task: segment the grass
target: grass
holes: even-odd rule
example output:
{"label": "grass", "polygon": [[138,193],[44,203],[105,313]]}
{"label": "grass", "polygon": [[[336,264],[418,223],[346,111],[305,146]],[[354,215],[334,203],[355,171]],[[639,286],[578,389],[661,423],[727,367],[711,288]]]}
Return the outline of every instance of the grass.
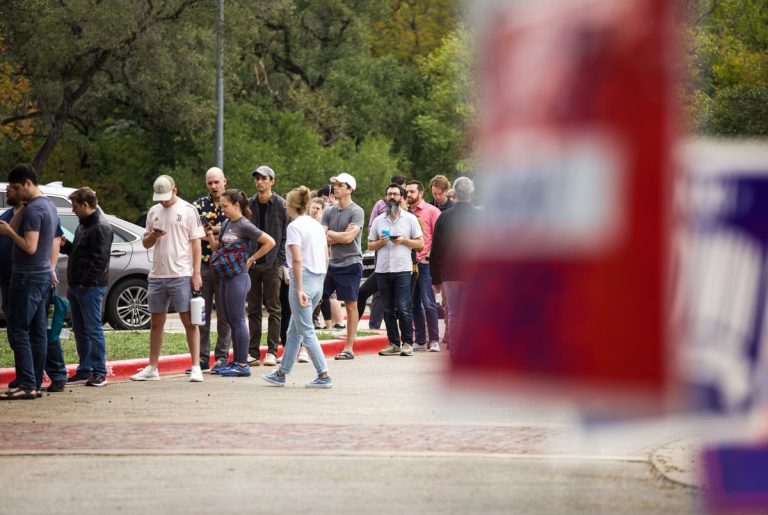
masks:
{"label": "grass", "polygon": [[[149,345],[149,331],[105,331],[105,335],[108,361],[148,357]],[[165,333],[162,354],[168,355],[189,353],[184,333]],[[13,367],[14,363],[13,353],[10,348],[6,331],[0,331],[0,368]],[[70,338],[62,341],[65,363],[72,364],[78,362],[74,334],[71,334]],[[319,340],[328,340],[335,339],[330,332],[318,331],[317,336]],[[366,336],[378,334],[373,332],[359,331],[357,336]],[[266,333],[262,333],[262,346],[266,345]],[[211,341],[215,342],[217,332],[211,332]]]}

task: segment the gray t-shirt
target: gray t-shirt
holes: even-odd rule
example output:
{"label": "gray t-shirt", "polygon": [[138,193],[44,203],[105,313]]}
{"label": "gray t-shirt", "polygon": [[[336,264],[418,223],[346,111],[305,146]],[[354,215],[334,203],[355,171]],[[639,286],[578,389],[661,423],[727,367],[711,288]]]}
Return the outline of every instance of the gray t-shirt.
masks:
{"label": "gray t-shirt", "polygon": [[222,232],[219,236],[219,242],[223,244],[238,243],[247,245],[256,243],[263,233],[263,232],[254,225],[245,217],[241,217],[235,222],[227,220],[222,224]]}
{"label": "gray t-shirt", "polygon": [[331,230],[337,232],[344,232],[350,224],[358,225],[361,229],[357,234],[354,240],[348,244],[335,244],[330,246],[330,255],[329,266],[338,267],[348,266],[357,263],[362,264],[361,240],[362,230],[364,222],[364,211],[360,206],[352,202],[342,210],[336,205],[329,207],[324,210],[321,224]]}
{"label": "gray t-shirt", "polygon": [[39,238],[36,252],[30,255],[14,245],[12,256],[13,266],[13,272],[35,273],[50,272],[50,259],[52,244],[59,223],[57,211],[51,201],[46,196],[40,196],[26,203],[18,233],[23,239],[26,231],[39,232]]}

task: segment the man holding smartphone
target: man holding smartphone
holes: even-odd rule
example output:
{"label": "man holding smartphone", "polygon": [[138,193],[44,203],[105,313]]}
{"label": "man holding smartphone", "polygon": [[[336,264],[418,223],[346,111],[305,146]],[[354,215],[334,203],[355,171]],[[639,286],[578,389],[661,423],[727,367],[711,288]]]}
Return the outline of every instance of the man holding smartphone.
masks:
{"label": "man holding smartphone", "polygon": [[200,344],[198,327],[191,323],[190,306],[192,291],[199,291],[203,285],[200,272],[201,254],[201,240],[205,235],[197,210],[193,205],[179,198],[173,177],[162,175],[155,180],[153,200],[157,203],[148,211],[146,229],[142,241],[144,248],[155,248],[149,279],[149,309],[151,317],[149,365],[129,379],[137,381],[160,380],[158,366],[168,309],[171,299],[184,327],[192,361],[189,381],[202,382],[203,378],[200,366]]}
{"label": "man holding smartphone", "polygon": [[376,253],[376,266],[375,270],[381,299],[384,309],[384,317],[389,344],[378,353],[382,356],[411,356],[413,352],[413,317],[412,313],[411,278],[413,267],[411,256],[411,250],[420,251],[423,247],[423,235],[416,216],[399,208],[405,192],[400,185],[393,183],[386,189],[387,211],[377,217],[371,225],[368,238],[368,248]]}
{"label": "man holding smartphone", "polygon": [[[211,315],[214,297],[218,300],[219,278],[210,265],[211,250],[209,241],[207,236],[201,240],[201,272],[202,284],[201,295],[205,302],[205,324],[200,327],[200,365],[202,370],[210,369],[217,371],[227,365],[228,358],[231,345],[231,330],[229,325],[219,313],[219,304],[217,301],[217,335],[214,355],[215,363],[210,368],[210,339]],[[213,237],[217,237],[225,218],[220,206],[221,193],[226,190],[227,180],[222,170],[216,166],[207,170],[205,178],[208,194],[197,199],[193,204],[197,210],[205,230],[210,227]]]}

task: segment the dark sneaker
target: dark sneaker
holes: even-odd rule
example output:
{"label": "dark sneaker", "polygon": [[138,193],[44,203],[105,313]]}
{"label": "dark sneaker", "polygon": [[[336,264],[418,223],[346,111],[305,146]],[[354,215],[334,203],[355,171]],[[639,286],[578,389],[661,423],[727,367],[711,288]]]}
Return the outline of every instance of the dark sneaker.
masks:
{"label": "dark sneaker", "polygon": [[107,385],[107,381],[105,376],[95,374],[90,377],[86,383],[86,386],[93,387],[99,387]]}
{"label": "dark sneaker", "polygon": [[76,373],[68,378],[66,382],[69,384],[83,383],[87,381],[92,376],[81,374],[80,374],[76,372]]}
{"label": "dark sneaker", "polygon": [[324,378],[318,377],[316,379],[305,385],[306,388],[331,388],[333,384],[333,379],[329,376]]}
{"label": "dark sneaker", "polygon": [[63,392],[67,384],[67,381],[63,380],[59,380],[57,381],[52,381],[50,385],[47,387],[47,391],[52,393],[55,392]]}
{"label": "dark sneaker", "polygon": [[211,374],[215,375],[219,374],[219,372],[228,366],[226,359],[222,358],[218,359],[214,365],[210,370]]}
{"label": "dark sneaker", "polygon": [[269,383],[276,386],[281,386],[279,387],[285,386],[286,376],[283,374],[278,374],[278,369],[269,374],[263,375],[262,378]]}
{"label": "dark sneaker", "polygon": [[236,363],[232,363],[231,365],[224,368],[219,371],[218,375],[225,377],[249,377],[251,374],[250,368],[246,365],[241,365]]}

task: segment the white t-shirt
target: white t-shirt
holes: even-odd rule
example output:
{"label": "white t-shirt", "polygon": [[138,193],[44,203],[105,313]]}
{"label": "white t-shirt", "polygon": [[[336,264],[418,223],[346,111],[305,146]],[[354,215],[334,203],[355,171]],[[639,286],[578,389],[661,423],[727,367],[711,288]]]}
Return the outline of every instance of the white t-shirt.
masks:
{"label": "white t-shirt", "polygon": [[286,259],[288,268],[292,268],[292,254],[290,245],[300,245],[303,268],[315,274],[325,274],[327,270],[327,260],[328,250],[325,232],[321,224],[316,220],[307,215],[296,217],[288,226],[286,234]]}
{"label": "white t-shirt", "polygon": [[146,228],[149,233],[155,228],[163,230],[167,233],[158,238],[154,246],[154,253],[149,277],[158,278],[192,277],[193,272],[192,253],[190,241],[204,237],[205,233],[196,208],[191,204],[178,197],[176,202],[168,208],[164,208],[161,204],[156,204],[150,208],[147,215]]}
{"label": "white t-shirt", "polygon": [[[400,211],[398,216],[394,221],[390,219],[387,213],[383,213],[377,217],[371,225],[368,237],[369,241],[374,241],[380,238],[384,229],[389,230],[390,235],[397,235],[410,239],[420,238],[423,234],[417,216],[405,211]],[[376,260],[375,273],[395,273],[412,271],[411,249],[403,244],[396,245],[389,240],[383,247],[376,251]]]}

